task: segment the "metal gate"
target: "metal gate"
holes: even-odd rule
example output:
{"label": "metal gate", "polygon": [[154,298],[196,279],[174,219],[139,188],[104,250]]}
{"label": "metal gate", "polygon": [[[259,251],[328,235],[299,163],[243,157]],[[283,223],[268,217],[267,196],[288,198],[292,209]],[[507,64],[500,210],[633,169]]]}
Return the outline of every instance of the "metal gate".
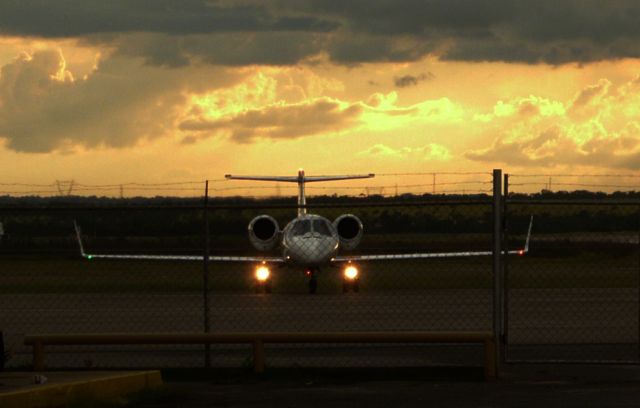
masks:
{"label": "metal gate", "polygon": [[516,247],[523,238],[523,233],[531,215],[534,220],[529,254],[523,257],[504,257],[504,326],[505,362],[631,363],[639,363],[640,277],[640,254],[639,235],[640,203],[634,200],[582,199],[576,194],[567,194],[567,199],[558,199],[557,194],[552,197],[509,194],[509,177],[505,176],[504,184],[505,200],[504,211],[505,227],[504,242],[507,249]]}

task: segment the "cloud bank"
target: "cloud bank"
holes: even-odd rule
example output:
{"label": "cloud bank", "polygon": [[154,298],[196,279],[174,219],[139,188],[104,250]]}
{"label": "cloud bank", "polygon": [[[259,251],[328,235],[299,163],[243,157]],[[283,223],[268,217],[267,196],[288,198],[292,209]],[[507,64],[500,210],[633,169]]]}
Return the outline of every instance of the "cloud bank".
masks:
{"label": "cloud bank", "polygon": [[349,105],[327,98],[318,99],[295,104],[277,104],[264,107],[260,109],[252,109],[233,115],[213,120],[201,116],[196,119],[189,119],[182,122],[179,126],[181,130],[192,132],[185,142],[193,142],[199,138],[222,133],[237,142],[246,143],[258,138],[269,139],[291,139],[345,130],[358,124],[359,118],[363,111],[362,107],[356,104]]}
{"label": "cloud bank", "polygon": [[591,166],[636,170],[640,169],[640,77],[618,86],[605,79],[586,87],[576,94],[572,100],[564,103],[531,97],[496,104],[492,113],[476,116],[476,121],[485,123],[488,133],[498,134],[491,146],[465,153],[468,159],[485,162],[501,162],[513,166],[536,167],[548,167],[564,165]]}
{"label": "cloud bank", "polygon": [[393,61],[416,61],[429,54],[447,60],[562,64],[574,62],[582,63],[640,56],[640,3],[634,0],[553,0],[353,0],[342,2],[319,0],[111,0],[0,1],[0,34],[8,35],[53,38],[77,38],[82,41],[111,46],[123,53],[144,57],[148,63],[174,67],[200,62],[224,65],[245,65],[258,64],[291,65],[323,56],[338,64]]}
{"label": "cloud bank", "polygon": [[134,60],[115,58],[102,61],[95,71],[83,78],[74,78],[73,73],[67,70],[63,55],[58,51],[46,50],[37,52],[32,55],[24,54],[0,69],[0,137],[6,140],[6,146],[12,150],[24,152],[44,152],[69,149],[76,146],[93,147],[99,146],[114,147],[124,147],[134,145],[142,139],[150,139],[163,136],[172,131],[190,92],[198,92],[205,88],[214,88],[232,80],[234,75],[222,72],[213,77],[204,73],[192,70],[186,75],[177,71],[171,72],[142,66]]}
{"label": "cloud bank", "polygon": [[433,160],[440,161],[446,161],[452,158],[451,152],[445,146],[435,143],[431,143],[424,146],[418,147],[409,147],[393,148],[384,144],[376,144],[358,153],[358,156],[381,159],[424,161],[429,161]]}

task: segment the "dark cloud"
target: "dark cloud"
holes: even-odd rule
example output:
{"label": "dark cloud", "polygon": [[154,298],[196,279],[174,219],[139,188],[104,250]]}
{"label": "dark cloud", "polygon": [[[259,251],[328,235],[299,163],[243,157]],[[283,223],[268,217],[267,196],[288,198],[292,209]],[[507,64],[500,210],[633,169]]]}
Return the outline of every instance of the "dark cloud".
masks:
{"label": "dark cloud", "polygon": [[256,138],[283,139],[291,139],[334,131],[339,131],[357,125],[363,110],[362,106],[357,104],[346,106],[327,98],[322,98],[310,102],[298,104],[268,106],[260,109],[253,109],[234,116],[213,120],[201,116],[184,121],[180,125],[181,131],[194,132],[183,141],[191,143],[200,138],[221,134],[230,136],[232,140],[243,143],[248,142]]}
{"label": "dark cloud", "polygon": [[[635,0],[353,0],[346,1],[304,0],[54,0],[5,0],[0,3],[0,34],[48,37],[69,37],[101,42],[126,49],[127,53],[143,56],[149,63],[171,66],[183,66],[196,61],[223,65],[274,64],[291,65],[323,54],[339,64],[392,61],[413,61],[430,54],[449,60],[476,61],[495,61],[560,64],[572,62],[584,63],[593,61],[640,56],[640,3]],[[146,34],[147,41],[129,41],[132,35],[139,39],[139,34]]]}
{"label": "dark cloud", "polygon": [[388,36],[373,34],[354,34],[347,31],[340,31],[324,39],[323,50],[333,62],[341,64],[352,65],[370,62],[398,62],[415,61],[436,50],[437,42],[410,36]]}
{"label": "dark cloud", "polygon": [[39,51],[32,56],[24,55],[0,69],[0,139],[4,139],[10,149],[23,152],[47,152],[75,146],[94,147],[98,146],[119,147],[131,146],[143,139],[162,137],[172,130],[184,104],[187,100],[185,94],[223,86],[233,82],[234,75],[221,71],[215,74],[190,69],[185,72],[141,66],[131,59],[113,58],[101,62],[99,68],[84,79],[73,79],[72,73],[65,70],[65,61],[58,51]]}
{"label": "dark cloud", "polygon": [[602,79],[596,84],[588,86],[579,92],[576,96],[572,102],[571,107],[573,110],[578,109],[582,107],[587,105],[596,99],[600,98],[606,95],[612,82]]}
{"label": "dark cloud", "polygon": [[316,36],[312,33],[298,33],[295,37],[288,33],[274,32],[266,32],[259,35],[252,33],[224,33],[205,35],[173,36],[158,34],[134,34],[114,40],[110,43],[117,46],[119,54],[133,57],[142,56],[147,64],[174,67],[187,66],[194,62],[230,66],[240,66],[256,64],[271,65],[293,65],[300,61],[313,56],[320,52],[322,48]]}
{"label": "dark cloud", "polygon": [[[572,62],[586,62],[640,56],[640,3],[634,0],[536,0],[353,0],[346,2],[335,2],[320,0],[282,0],[277,3],[282,8],[298,7],[311,15],[320,15],[324,18],[334,18],[343,24],[343,30],[358,35],[419,39],[431,43],[429,47],[417,49],[415,55],[406,55],[407,60],[433,52],[444,59],[470,61],[495,61],[560,64]],[[377,53],[372,50],[371,60],[386,60],[384,49]],[[345,35],[343,47],[348,48],[353,39]],[[343,61],[338,55],[332,54],[335,61]]]}
{"label": "dark cloud", "polygon": [[399,77],[394,77],[394,82],[395,86],[401,88],[405,87],[414,86],[423,81],[430,80],[435,78],[434,74],[430,72],[426,73],[423,73],[419,75],[415,76],[411,75],[406,75]]}
{"label": "dark cloud", "polygon": [[375,33],[381,35],[415,35],[434,34],[438,32],[456,31],[476,35],[480,34],[493,25],[513,18],[517,1],[503,0],[352,0],[340,2],[321,0],[275,0],[282,10],[294,8],[312,15],[320,15],[335,18],[357,32]]}
{"label": "dark cloud", "polygon": [[50,37],[73,37],[104,33],[147,32],[180,35],[227,32],[304,31],[328,31],[336,28],[336,23],[304,15],[295,16],[275,15],[266,7],[260,4],[249,4],[234,6],[225,6],[216,1],[197,0],[7,0],[0,2],[0,32],[5,34]]}

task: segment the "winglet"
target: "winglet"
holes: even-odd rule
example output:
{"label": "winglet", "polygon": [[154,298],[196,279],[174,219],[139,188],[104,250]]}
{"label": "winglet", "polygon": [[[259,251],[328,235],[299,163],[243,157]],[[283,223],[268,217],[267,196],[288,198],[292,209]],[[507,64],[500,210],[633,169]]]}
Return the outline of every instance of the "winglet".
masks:
{"label": "winglet", "polygon": [[74,226],[78,243],[79,244],[80,254],[83,258],[87,258],[90,259],[90,256],[89,256],[85,253],[81,237],[81,232],[80,228],[75,220],[74,221]]}
{"label": "winglet", "polygon": [[526,239],[524,249],[524,253],[527,253],[529,250],[529,246],[532,228],[533,220],[533,214],[530,218],[530,222]]}

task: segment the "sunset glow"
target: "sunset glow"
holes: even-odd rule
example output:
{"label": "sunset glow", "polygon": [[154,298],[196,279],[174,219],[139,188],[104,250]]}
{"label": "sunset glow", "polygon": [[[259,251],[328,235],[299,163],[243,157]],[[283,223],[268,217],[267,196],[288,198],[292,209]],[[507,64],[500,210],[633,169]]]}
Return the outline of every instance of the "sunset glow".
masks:
{"label": "sunset glow", "polygon": [[[510,173],[635,174],[640,168],[640,54],[634,34],[622,27],[610,27],[606,33],[587,27],[574,33],[573,18],[601,28],[624,8],[612,5],[609,10],[592,10],[589,5],[560,1],[566,21],[540,18],[554,10],[540,6],[539,19],[523,20],[523,11],[512,5],[500,9],[478,1],[477,10],[442,10],[443,1],[412,2],[404,11],[387,1],[371,1],[369,16],[359,15],[355,2],[342,6],[313,2],[258,2],[192,1],[167,21],[161,9],[127,14],[127,3],[103,10],[93,1],[84,2],[69,19],[100,9],[93,25],[70,21],[70,27],[60,27],[52,13],[50,26],[36,24],[39,11],[28,5],[11,21],[15,9],[0,10],[5,17],[0,24],[0,166],[2,182],[44,184],[70,179],[87,184],[150,183],[221,178],[224,173],[257,174],[292,174],[301,166],[308,174],[486,172],[499,167]],[[112,13],[128,15],[116,28],[104,23]],[[378,185],[399,181],[378,179]]]}

